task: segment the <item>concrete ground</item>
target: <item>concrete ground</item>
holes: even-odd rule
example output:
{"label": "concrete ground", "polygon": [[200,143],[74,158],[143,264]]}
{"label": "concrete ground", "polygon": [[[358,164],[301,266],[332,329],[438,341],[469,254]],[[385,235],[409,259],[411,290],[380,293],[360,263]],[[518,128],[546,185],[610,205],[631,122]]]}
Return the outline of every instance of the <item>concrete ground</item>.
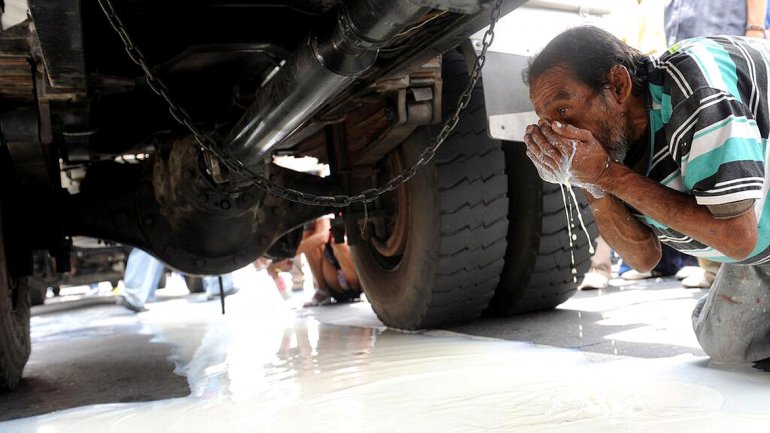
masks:
{"label": "concrete ground", "polygon": [[534,313],[505,318],[485,318],[450,329],[457,333],[510,340],[532,342],[538,344],[591,352],[647,358],[667,357],[682,354],[705,355],[698,344],[692,331],[690,313],[696,302],[708,292],[704,289],[686,289],[676,279],[669,277],[630,282],[615,278],[608,289],[601,290],[579,291],[569,300],[553,310]]}
{"label": "concrete ground", "polygon": [[303,309],[301,305],[312,293],[297,291],[289,301],[281,298],[267,276],[248,268],[235,274],[242,291],[227,299],[226,316],[221,315],[219,302],[205,300],[205,295],[189,295],[176,276],[145,313],[135,314],[115,305],[111,293],[71,297],[34,308],[32,322],[33,352],[19,390],[0,396],[0,432],[181,431],[481,431],[618,431],[616,423],[625,422],[623,431],[648,431],[667,414],[666,431],[691,431],[692,419],[704,421],[700,431],[767,425],[770,376],[745,366],[729,367],[709,365],[690,329],[690,311],[704,290],[685,289],[674,278],[615,284],[606,290],[581,292],[555,310],[506,318],[486,318],[444,330],[409,333],[395,332],[382,325],[365,302]]}

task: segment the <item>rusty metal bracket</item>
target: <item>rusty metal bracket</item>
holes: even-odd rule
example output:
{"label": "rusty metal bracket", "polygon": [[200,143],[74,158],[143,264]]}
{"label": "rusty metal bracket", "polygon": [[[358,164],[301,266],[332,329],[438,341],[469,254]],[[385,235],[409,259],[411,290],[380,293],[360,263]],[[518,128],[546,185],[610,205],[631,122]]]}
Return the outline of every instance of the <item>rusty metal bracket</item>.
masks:
{"label": "rusty metal bracket", "polygon": [[203,151],[203,156],[207,171],[212,180],[217,184],[223,184],[229,182],[229,178],[222,168],[222,165],[220,164],[220,160],[211,153],[207,151]]}
{"label": "rusty metal bracket", "polygon": [[359,154],[353,156],[352,160],[358,165],[364,165],[373,164],[380,160],[388,153],[394,149],[410,135],[420,126],[428,125],[432,122],[433,116],[433,105],[432,101],[425,101],[406,103],[406,90],[402,90],[398,92],[399,114],[399,118],[397,122],[386,130]]}
{"label": "rusty metal bracket", "polygon": [[374,164],[395,148],[419,127],[441,122],[441,97],[442,91],[441,60],[440,55],[423,64],[421,68],[403,76],[391,77],[379,81],[373,86],[381,93],[388,93],[395,94],[395,101],[397,117],[396,121],[367,146],[355,153],[351,158],[356,166],[364,166]]}

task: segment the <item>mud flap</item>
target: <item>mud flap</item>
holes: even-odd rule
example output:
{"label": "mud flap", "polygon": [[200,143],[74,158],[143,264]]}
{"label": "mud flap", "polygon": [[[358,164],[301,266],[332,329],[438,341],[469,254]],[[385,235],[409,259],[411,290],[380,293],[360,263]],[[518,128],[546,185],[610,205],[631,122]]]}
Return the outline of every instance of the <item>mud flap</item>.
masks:
{"label": "mud flap", "polygon": [[[529,98],[529,89],[525,82],[524,75],[531,57],[536,54],[554,37],[566,29],[580,25],[591,24],[614,33],[621,29],[622,23],[610,15],[618,5],[614,1],[531,0],[524,5],[501,18],[495,29],[495,39],[488,51],[482,73],[486,110],[489,122],[488,129],[491,138],[507,141],[522,141],[526,126],[537,122],[537,117]],[[485,29],[471,36],[471,43],[477,55],[480,51]]]}
{"label": "mud flap", "polygon": [[523,74],[529,64],[529,56],[497,52],[489,52],[482,73],[482,77],[485,83],[492,83],[484,88],[484,92],[488,121],[488,130],[491,138],[509,141],[523,141],[526,126],[537,122],[538,118],[529,97],[529,87],[524,83]]}

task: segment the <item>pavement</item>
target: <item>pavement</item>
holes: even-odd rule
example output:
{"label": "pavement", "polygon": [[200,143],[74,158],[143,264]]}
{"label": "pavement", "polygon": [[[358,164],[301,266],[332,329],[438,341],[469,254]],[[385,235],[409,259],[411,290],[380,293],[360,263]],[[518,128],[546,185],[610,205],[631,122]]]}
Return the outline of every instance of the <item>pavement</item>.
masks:
{"label": "pavement", "polygon": [[705,291],[684,288],[674,279],[653,279],[630,283],[615,279],[609,289],[580,292],[555,310],[506,318],[487,318],[441,330],[398,332],[383,326],[366,302],[309,308],[300,307],[312,294],[308,289],[284,301],[264,272],[246,269],[234,274],[241,291],[227,299],[224,317],[219,302],[187,293],[179,277],[173,278],[146,312],[136,314],[114,304],[112,293],[72,295],[33,309],[32,327],[33,351],[19,390],[0,395],[0,426],[2,433],[29,432],[288,432],[380,432],[574,431],[587,432],[616,431],[756,431],[769,425],[770,375],[745,365],[713,365],[699,348],[690,327],[690,310]]}
{"label": "pavement", "polygon": [[503,318],[483,318],[470,323],[449,328],[458,333],[508,340],[533,342],[537,344],[589,352],[645,358],[655,358],[686,354],[705,356],[698,343],[692,330],[690,314],[698,300],[708,292],[704,289],[686,289],[676,279],[669,277],[636,281],[612,280],[609,289],[579,291],[571,298],[554,310]]}

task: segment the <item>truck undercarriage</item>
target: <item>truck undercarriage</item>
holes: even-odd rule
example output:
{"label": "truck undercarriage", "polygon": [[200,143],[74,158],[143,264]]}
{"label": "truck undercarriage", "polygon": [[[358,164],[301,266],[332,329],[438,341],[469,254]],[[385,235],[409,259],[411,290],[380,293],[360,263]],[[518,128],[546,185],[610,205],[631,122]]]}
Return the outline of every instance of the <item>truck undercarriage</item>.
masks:
{"label": "truck undercarriage", "polygon": [[[35,251],[48,250],[61,272],[67,271],[72,236],[88,236],[145,249],[177,270],[192,274],[218,274],[241,268],[264,254],[276,259],[294,256],[304,223],[333,212],[342,223],[335,227],[335,239],[349,242],[363,287],[378,316],[389,326],[413,329],[472,319],[487,311],[506,314],[554,307],[574,292],[564,228],[564,212],[557,187],[542,184],[519,148],[488,137],[481,84],[468,88],[477,54],[467,39],[499,15],[519,7],[524,0],[319,0],[252,2],[247,0],[29,0],[29,16],[0,32],[0,231],[0,385],[15,386],[29,353],[29,309],[26,292]],[[331,166],[328,178],[276,166],[275,155],[312,156]],[[579,249],[575,258],[578,269],[586,268],[587,255]],[[468,106],[459,119],[454,112],[458,99]],[[445,141],[433,158],[435,140]],[[448,138],[444,121],[455,127]]]}

